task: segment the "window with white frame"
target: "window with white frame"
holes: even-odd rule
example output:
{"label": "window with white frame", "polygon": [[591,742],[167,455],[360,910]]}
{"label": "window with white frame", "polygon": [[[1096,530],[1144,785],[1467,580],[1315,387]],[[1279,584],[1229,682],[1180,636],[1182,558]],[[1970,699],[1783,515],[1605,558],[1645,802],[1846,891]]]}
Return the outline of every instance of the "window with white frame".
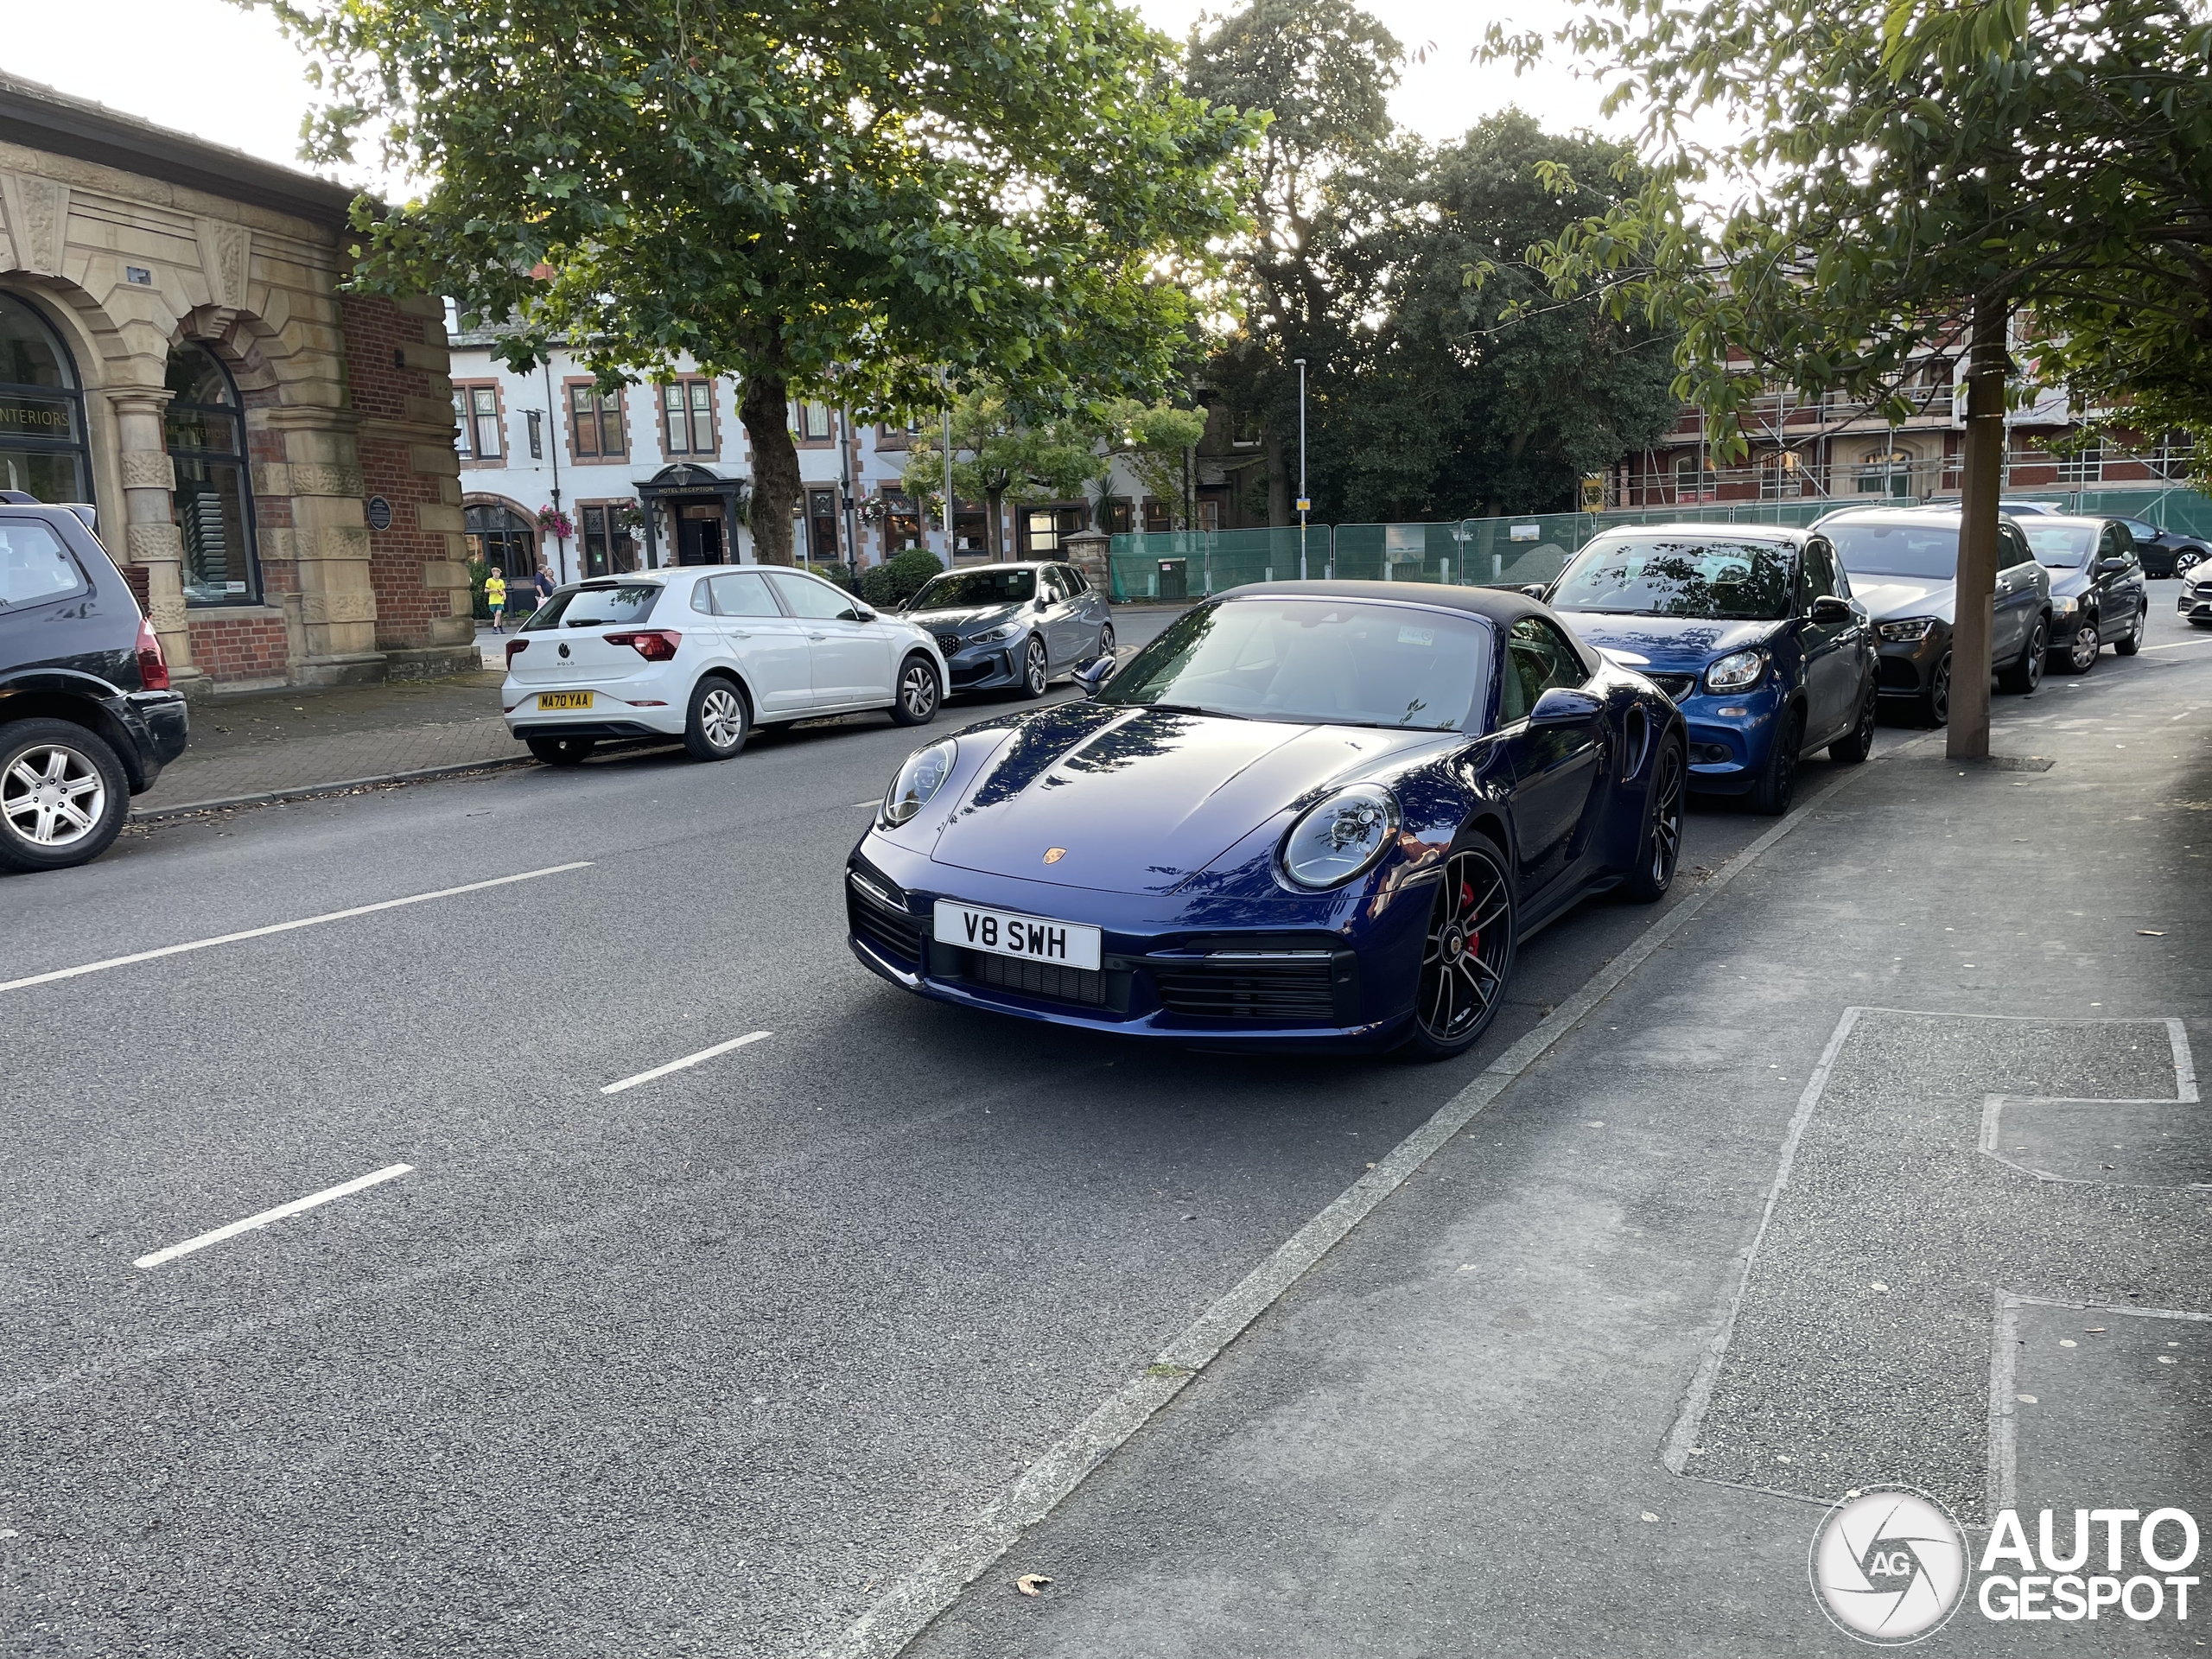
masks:
{"label": "window with white frame", "polygon": [[462,384],[454,387],[458,452],[461,459],[493,463],[504,458],[505,451],[501,426],[499,393],[495,384]]}
{"label": "window with white frame", "polygon": [[708,379],[685,379],[668,383],[660,389],[665,452],[671,456],[712,457],[718,453],[713,382]]}

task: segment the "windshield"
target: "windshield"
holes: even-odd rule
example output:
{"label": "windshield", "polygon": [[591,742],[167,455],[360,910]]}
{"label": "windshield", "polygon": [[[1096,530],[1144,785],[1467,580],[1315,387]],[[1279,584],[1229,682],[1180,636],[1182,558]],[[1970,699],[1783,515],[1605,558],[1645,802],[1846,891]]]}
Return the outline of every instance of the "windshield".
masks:
{"label": "windshield", "polygon": [[1035,594],[1035,571],[1030,568],[952,571],[931,579],[904,608],[912,612],[959,608],[976,608],[1028,602]]}
{"label": "windshield", "polygon": [[2070,524],[2056,520],[2030,518],[2020,521],[2020,526],[2037,560],[2049,568],[2080,569],[2094,551],[2098,536],[2098,527]]}
{"label": "windshield", "polygon": [[1853,576],[1885,575],[1946,582],[1955,579],[1959,533],[1956,524],[1841,524],[1823,526],[1847,573]]}
{"label": "windshield", "polygon": [[1550,600],[1554,610],[1725,620],[1775,620],[1789,615],[1796,559],[1793,550],[1783,544],[1654,537],[1611,539],[1586,548],[1567,568]]}
{"label": "windshield", "polygon": [[1185,614],[1137,654],[1107,683],[1097,701],[1110,705],[1160,705],[1196,712],[1267,720],[1431,730],[1469,730],[1480,715],[1477,692],[1485,686],[1490,638],[1486,626],[1472,616],[1362,601],[1268,597],[1217,602]]}
{"label": "windshield", "polygon": [[603,587],[576,588],[558,591],[524,624],[524,631],[638,624],[647,621],[663,589],[658,582],[636,582]]}

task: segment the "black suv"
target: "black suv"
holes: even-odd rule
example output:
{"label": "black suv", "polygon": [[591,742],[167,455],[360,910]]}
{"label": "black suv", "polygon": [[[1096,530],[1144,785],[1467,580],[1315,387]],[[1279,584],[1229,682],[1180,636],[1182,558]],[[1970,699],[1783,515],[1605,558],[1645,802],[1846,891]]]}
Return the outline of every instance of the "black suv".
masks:
{"label": "black suv", "polygon": [[182,697],[172,690],[159,642],[120,573],[76,509],[44,505],[22,492],[0,491],[0,869],[48,870],[87,861],[111,844],[128,814],[128,796],[146,791],[188,743],[188,715]]}

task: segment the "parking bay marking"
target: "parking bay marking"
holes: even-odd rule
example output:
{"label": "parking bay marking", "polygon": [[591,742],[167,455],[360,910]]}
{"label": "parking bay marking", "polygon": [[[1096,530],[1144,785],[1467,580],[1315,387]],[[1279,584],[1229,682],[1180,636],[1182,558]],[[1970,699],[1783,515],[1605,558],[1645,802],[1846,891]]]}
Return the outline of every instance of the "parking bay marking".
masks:
{"label": "parking bay marking", "polygon": [[756,1031],[712,1046],[603,1087],[600,1092],[603,1095],[613,1095],[682,1070],[695,1066],[708,1059],[764,1039],[773,1034],[769,1031]]}
{"label": "parking bay marking", "polygon": [[[1853,779],[1872,771],[1862,766],[1813,796],[1725,862],[1698,890],[1681,899],[1534,1029],[1510,1046],[1480,1074],[1169,1343],[1156,1359],[1059,1440],[976,1516],[962,1535],[895,1582],[845,1631],[813,1649],[813,1659],[893,1659],[958,1599],[959,1595],[1071,1493],[1371,1212],[1513,1084],[1749,866]],[[1878,752],[1877,762],[1942,739],[1939,730]]]}
{"label": "parking bay marking", "polygon": [[397,1163],[346,1183],[304,1197],[135,1259],[133,1266],[143,1269],[156,1268],[183,1255],[371,1187],[392,1180],[412,1171],[413,1166]]}
{"label": "parking bay marking", "polygon": [[288,921],[0,982],[0,992],[11,991],[185,953],[395,909],[589,867],[593,861],[577,861]]}

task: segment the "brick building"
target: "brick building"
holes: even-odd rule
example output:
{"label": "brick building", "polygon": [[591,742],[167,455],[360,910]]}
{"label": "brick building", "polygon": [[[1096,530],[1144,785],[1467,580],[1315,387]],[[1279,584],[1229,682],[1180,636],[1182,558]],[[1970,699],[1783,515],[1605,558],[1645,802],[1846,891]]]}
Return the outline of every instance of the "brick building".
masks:
{"label": "brick building", "polygon": [[101,536],[137,590],[181,687],[188,690],[280,683],[336,683],[445,672],[474,665],[443,308],[435,298],[397,302],[339,292],[347,265],[348,189],[0,74],[0,487],[95,505]]}

